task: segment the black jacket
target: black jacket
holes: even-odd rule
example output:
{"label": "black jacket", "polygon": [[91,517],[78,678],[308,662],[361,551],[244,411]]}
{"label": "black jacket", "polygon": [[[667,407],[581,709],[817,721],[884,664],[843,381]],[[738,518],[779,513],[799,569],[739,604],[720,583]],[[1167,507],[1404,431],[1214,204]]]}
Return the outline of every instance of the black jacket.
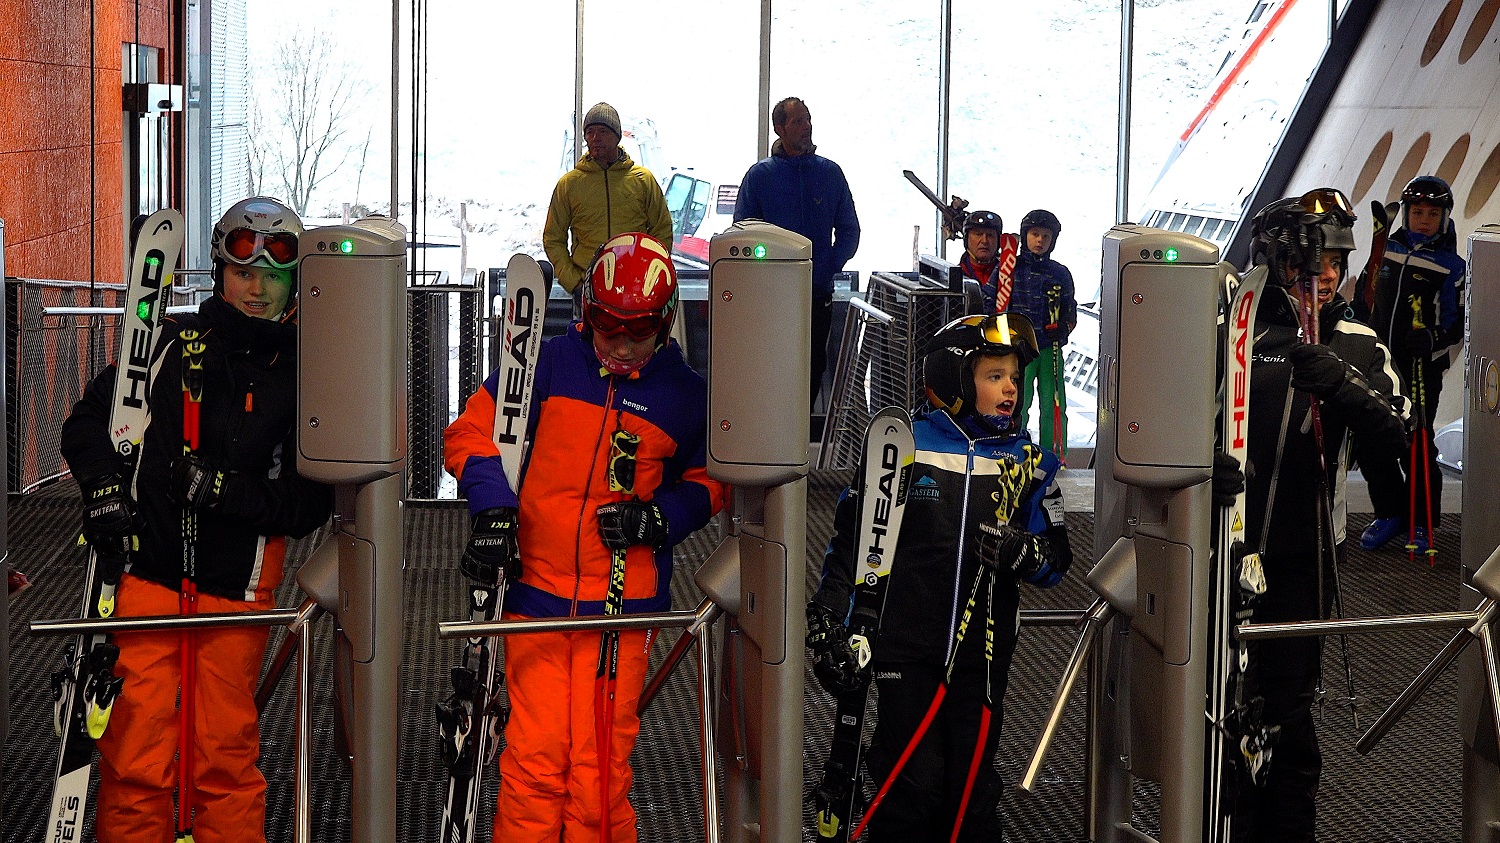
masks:
{"label": "black jacket", "polygon": [[[904,514],[890,574],[875,660],[881,663],[922,663],[942,668],[980,565],[977,549],[979,523],[995,523],[997,466],[1023,460],[1022,447],[1035,447],[1024,434],[973,438],[941,410],[917,419],[913,428],[917,448]],[[834,534],[825,553],[823,577],[814,599],[842,617],[850,611],[858,556],[854,546],[859,534],[859,501],[856,492],[846,489],[835,508]],[[1045,452],[1033,487],[1009,522],[1044,537],[1050,545],[1055,569],[1065,574],[1073,559],[1064,521],[1062,493],[1055,476],[1061,464],[1052,452]],[[994,614],[997,656],[1006,665],[1018,630],[1019,580],[1008,572],[996,577]],[[981,659],[987,594],[981,590],[960,661]]]}
{"label": "black jacket", "polygon": [[[1255,620],[1309,619],[1318,615],[1316,565],[1318,488],[1316,471],[1319,466],[1314,434],[1309,423],[1309,393],[1289,388],[1293,370],[1287,354],[1300,342],[1297,304],[1284,288],[1268,285],[1257,312],[1251,379],[1248,450],[1247,515],[1246,543],[1261,550],[1268,588]],[[1398,455],[1405,445],[1405,424],[1392,403],[1393,388],[1388,365],[1367,373],[1358,369],[1359,361],[1368,366],[1381,357],[1372,331],[1364,325],[1340,318],[1346,310],[1338,298],[1334,304],[1320,309],[1319,339],[1351,367],[1344,384],[1332,398],[1320,402],[1328,490],[1335,488],[1342,447],[1351,433],[1369,452]]]}
{"label": "black jacket", "polygon": [[[182,506],[175,491],[171,466],[183,452],[182,330],[197,329],[204,337],[204,386],[200,412],[199,458],[229,474],[218,509],[199,513],[196,551],[197,589],[230,599],[249,600],[269,593],[281,580],[285,536],[304,537],[328,520],[332,504],[331,487],[300,477],[295,470],[296,368],[296,325],[245,316],[217,295],[204,302],[198,313],[165,318],[153,356],[148,396],[149,416],[131,492],[145,521],[140,551],[131,555],[129,573],[177,589],[183,573]],[[113,472],[129,478],[128,468],[112,447],[108,424],[116,367],[111,364],[90,383],[62,428],[61,452],[81,484]]]}

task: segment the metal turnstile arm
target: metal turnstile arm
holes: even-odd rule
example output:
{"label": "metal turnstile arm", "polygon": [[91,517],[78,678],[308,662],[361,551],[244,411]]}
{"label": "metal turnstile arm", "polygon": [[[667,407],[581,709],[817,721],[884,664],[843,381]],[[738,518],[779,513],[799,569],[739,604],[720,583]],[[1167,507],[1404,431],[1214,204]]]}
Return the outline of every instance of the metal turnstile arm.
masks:
{"label": "metal turnstile arm", "polygon": [[1063,673],[1025,772],[1017,785],[1018,790],[1031,794],[1062,720],[1067,702],[1078,679],[1088,664],[1089,653],[1102,630],[1116,614],[1116,610],[1103,599],[1099,599],[1084,613],[1082,632]]}

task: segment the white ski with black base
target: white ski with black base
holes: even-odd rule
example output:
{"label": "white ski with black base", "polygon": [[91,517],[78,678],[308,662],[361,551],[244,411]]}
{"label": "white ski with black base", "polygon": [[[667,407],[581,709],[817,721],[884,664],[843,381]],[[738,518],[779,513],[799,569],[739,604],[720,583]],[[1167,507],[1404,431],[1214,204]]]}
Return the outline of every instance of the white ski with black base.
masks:
{"label": "white ski with black base", "polygon": [[[1208,719],[1215,729],[1206,743],[1205,784],[1205,842],[1226,843],[1231,839],[1233,794],[1241,777],[1253,780],[1261,776],[1272,754],[1267,733],[1261,724],[1259,699],[1253,695],[1246,679],[1251,666],[1247,644],[1235,636],[1235,627],[1249,621],[1254,602],[1267,588],[1259,554],[1245,545],[1246,494],[1242,488],[1232,504],[1218,512],[1215,559],[1212,567],[1208,694]],[[1244,469],[1247,459],[1250,383],[1256,316],[1268,273],[1263,265],[1244,275],[1226,303],[1220,413],[1220,447]]]}
{"label": "white ski with black base", "polygon": [[[462,664],[452,668],[453,694],[437,706],[443,763],[449,774],[441,836],[442,843],[469,843],[477,839],[475,826],[479,810],[484,771],[490,767],[505,722],[499,693],[503,676],[498,669],[497,638],[481,637],[466,640]],[[552,278],[542,265],[528,255],[516,254],[507,264],[502,326],[495,340],[501,344],[500,363],[496,374],[494,438],[510,488],[519,495],[534,381]],[[496,584],[485,586],[469,583],[470,617],[473,622],[489,622],[499,617],[506,589],[503,569]]]}
{"label": "white ski with black base", "polygon": [[876,647],[897,539],[900,533],[915,451],[910,415],[904,409],[886,408],[874,416],[867,431],[859,481],[859,531],[855,554],[855,584],[852,610],[848,624],[849,642],[866,676],[860,686],[836,695],[837,708],[832,745],[821,782],[814,790],[818,840],[848,841],[854,828],[854,815],[862,799],[861,762],[864,750],[863,731],[869,686],[868,667]]}
{"label": "white ski with black base", "polygon": [[[128,485],[148,417],[146,403],[150,358],[170,293],[172,277],[183,243],[183,217],[177,210],[164,209],[137,220],[133,232],[130,272],[126,292],[109,426],[113,445],[128,469],[122,482]],[[121,692],[121,679],[113,674],[119,651],[106,634],[86,634],[69,642],[62,666],[52,677],[55,729],[61,740],[49,820],[44,830],[49,843],[71,843],[82,839],[95,741],[105,733],[115,697]],[[83,619],[108,619],[114,615],[116,590],[127,559],[122,556],[102,555],[90,548],[84,574]]]}

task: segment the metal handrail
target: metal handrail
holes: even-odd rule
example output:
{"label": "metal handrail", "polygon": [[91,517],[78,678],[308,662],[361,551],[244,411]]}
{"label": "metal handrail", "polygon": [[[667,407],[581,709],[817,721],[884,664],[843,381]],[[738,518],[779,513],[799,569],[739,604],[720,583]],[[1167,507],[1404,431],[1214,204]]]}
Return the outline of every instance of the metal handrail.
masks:
{"label": "metal handrail", "polygon": [[[269,626],[305,624],[313,614],[305,603],[301,608],[249,612],[97,619],[69,619],[32,621],[28,628],[31,634],[41,636],[72,634],[131,632],[163,630],[204,629],[248,626]],[[305,632],[300,637],[298,686],[296,700],[296,780],[294,798],[294,841],[308,843],[312,840],[310,779],[311,773],[311,636]]]}
{"label": "metal handrail", "polygon": [[[614,615],[596,615],[562,618],[497,620],[488,622],[456,621],[439,623],[439,637],[444,639],[541,633],[670,628],[701,626],[710,609],[702,607],[694,610]],[[701,759],[704,794],[705,842],[719,842],[714,729],[713,687],[711,679],[711,635],[700,633],[696,636],[700,673],[699,690]]]}

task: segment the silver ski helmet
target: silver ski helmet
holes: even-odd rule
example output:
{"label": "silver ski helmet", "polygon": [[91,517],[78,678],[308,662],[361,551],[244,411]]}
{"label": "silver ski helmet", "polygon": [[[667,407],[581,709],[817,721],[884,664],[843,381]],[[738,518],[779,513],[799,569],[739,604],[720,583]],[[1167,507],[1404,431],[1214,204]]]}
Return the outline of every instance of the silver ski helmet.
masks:
{"label": "silver ski helmet", "polygon": [[1251,264],[1268,264],[1271,280],[1286,286],[1296,281],[1296,273],[1287,278],[1287,269],[1300,270],[1320,261],[1324,250],[1336,250],[1347,260],[1347,254],[1355,249],[1353,227],[1356,217],[1346,197],[1335,188],[1318,188],[1299,196],[1277,200],[1263,207],[1252,220]]}
{"label": "silver ski helmet", "polygon": [[[261,266],[290,271],[295,269],[299,261],[299,238],[305,229],[297,213],[280,201],[269,197],[257,196],[238,201],[229,208],[213,228],[211,246],[212,266],[215,292],[222,294],[224,269],[227,264],[246,266]],[[292,297],[296,294],[295,273],[293,273]],[[293,306],[289,300],[288,311]]]}
{"label": "silver ski helmet", "polygon": [[962,317],[949,323],[936,333],[928,343],[923,358],[924,386],[928,401],[935,407],[957,416],[972,410],[976,397],[973,379],[974,362],[979,356],[1015,354],[1022,369],[1038,355],[1038,346],[1033,326],[1026,317],[1014,312],[988,315],[976,314]]}
{"label": "silver ski helmet", "polygon": [[1402,226],[1409,228],[1408,215],[1410,207],[1413,203],[1426,202],[1434,204],[1441,208],[1443,212],[1438,231],[1439,236],[1447,232],[1452,210],[1454,206],[1454,199],[1451,189],[1446,181],[1436,175],[1424,175],[1413,178],[1402,191]]}

